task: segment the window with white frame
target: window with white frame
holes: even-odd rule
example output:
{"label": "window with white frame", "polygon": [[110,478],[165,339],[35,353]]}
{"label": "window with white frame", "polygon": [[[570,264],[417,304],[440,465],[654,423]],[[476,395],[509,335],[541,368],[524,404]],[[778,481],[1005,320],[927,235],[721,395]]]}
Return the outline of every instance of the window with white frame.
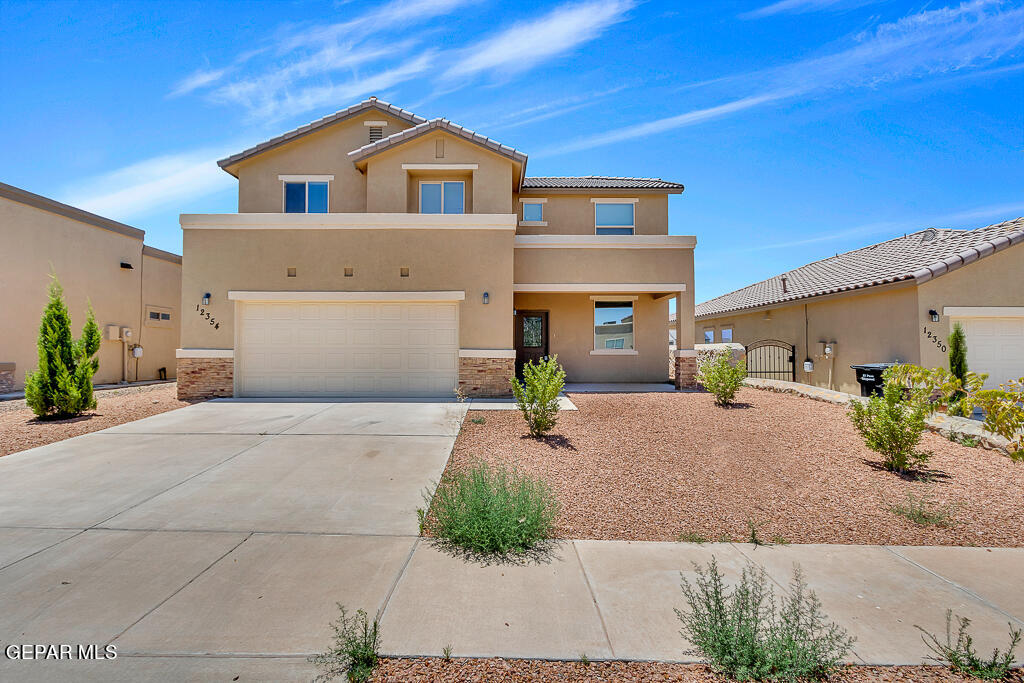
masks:
{"label": "window with white frame", "polygon": [[631,201],[627,202],[623,201],[611,202],[595,201],[595,233],[599,235],[634,235],[635,221],[635,204]]}
{"label": "window with white frame", "polygon": [[732,328],[722,328],[720,331],[720,337],[721,342],[733,342],[733,332]]}
{"label": "window with white frame", "polygon": [[594,350],[634,350],[634,301],[602,301],[594,301]]}
{"label": "window with white frame", "polygon": [[522,204],[523,208],[523,222],[541,222],[544,220],[543,213],[544,203],[529,203],[525,202]]}
{"label": "window with white frame", "polygon": [[285,213],[329,213],[329,182],[334,176],[278,176],[283,183],[283,209]]}
{"label": "window with white frame", "polygon": [[465,214],[465,183],[461,181],[421,181],[419,186],[420,190],[419,205],[421,214]]}
{"label": "window with white frame", "polygon": [[714,329],[713,328],[709,329],[704,329],[704,343],[709,344],[714,343]]}

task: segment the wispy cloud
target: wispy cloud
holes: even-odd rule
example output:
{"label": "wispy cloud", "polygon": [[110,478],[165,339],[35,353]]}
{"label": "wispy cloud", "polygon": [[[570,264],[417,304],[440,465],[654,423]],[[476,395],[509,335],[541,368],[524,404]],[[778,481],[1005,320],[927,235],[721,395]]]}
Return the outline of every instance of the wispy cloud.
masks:
{"label": "wispy cloud", "polygon": [[579,139],[533,156],[556,154],[650,136],[801,96],[818,96],[827,91],[865,87],[872,88],[900,80],[919,79],[984,67],[1019,51],[1024,41],[1024,7],[1014,7],[1004,10],[1001,3],[990,0],[978,0],[958,6],[920,12],[855,36],[855,45],[847,49],[773,69],[737,75],[728,79],[735,88],[755,91],[718,105],[694,110],[643,124],[628,126]]}
{"label": "wispy cloud", "polygon": [[220,80],[231,71],[230,67],[216,69],[201,69],[194,72],[179,82],[168,95],[168,97],[177,97],[188,94],[197,90],[208,86]]}
{"label": "wispy cloud", "polygon": [[521,22],[493,36],[456,52],[452,64],[444,73],[445,79],[457,79],[473,76],[483,72],[514,73],[530,69],[540,63],[571,51],[597,37],[607,28],[626,19],[626,12],[634,6],[632,0],[600,0],[560,7],[540,18]]}
{"label": "wispy cloud", "polygon": [[871,4],[881,0],[781,0],[739,15],[740,19],[753,19],[782,14],[806,13],[825,10],[846,9]]}
{"label": "wispy cloud", "polygon": [[232,187],[235,181],[217,166],[216,160],[224,156],[225,151],[221,149],[199,149],[181,153],[166,155],[138,162],[122,168],[79,181],[65,189],[60,200],[104,216],[125,220],[170,206],[187,207],[189,202]]}

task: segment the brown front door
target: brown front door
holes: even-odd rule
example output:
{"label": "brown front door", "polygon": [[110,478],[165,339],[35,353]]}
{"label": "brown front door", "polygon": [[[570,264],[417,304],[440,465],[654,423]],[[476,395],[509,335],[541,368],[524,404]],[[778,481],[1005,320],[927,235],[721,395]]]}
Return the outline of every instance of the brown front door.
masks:
{"label": "brown front door", "polygon": [[515,322],[516,375],[521,378],[523,365],[528,361],[536,362],[548,355],[548,311],[516,311]]}

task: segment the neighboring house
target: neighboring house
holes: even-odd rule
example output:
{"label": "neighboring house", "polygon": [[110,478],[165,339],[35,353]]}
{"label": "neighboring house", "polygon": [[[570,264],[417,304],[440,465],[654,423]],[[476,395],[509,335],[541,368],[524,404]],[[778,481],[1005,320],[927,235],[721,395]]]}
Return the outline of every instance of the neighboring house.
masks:
{"label": "neighboring house", "polygon": [[850,364],[899,361],[931,367],[948,367],[948,338],[954,322],[961,321],[967,334],[969,369],[990,374],[987,387],[1024,375],[1024,218],[972,230],[929,229],[818,261],[697,305],[695,331],[698,341],[715,342],[730,340],[748,345],[748,364],[762,375],[857,393],[860,389]]}
{"label": "neighboring house", "polygon": [[557,353],[570,381],[666,381],[664,323],[671,297],[680,299],[683,383],[692,379],[693,236],[668,236],[668,195],[681,193],[684,186],[652,178],[527,177],[527,155],[444,119],[429,120],[372,98],[220,161],[220,167],[238,179],[239,214],[181,215],[184,236],[183,329],[179,360],[179,396],[450,395],[457,387],[470,396],[506,395],[517,363]]}
{"label": "neighboring house", "polygon": [[[0,182],[0,235],[5,266],[0,271],[0,290],[4,299],[0,311],[0,393],[22,390],[26,373],[36,369],[38,361],[37,342],[42,313],[48,300],[49,274],[55,272],[62,286],[72,322],[72,333],[77,339],[86,320],[87,303],[92,304],[103,338],[98,355],[99,369],[94,378],[96,384],[175,377],[175,352],[180,335],[181,257],[143,244],[144,231],[11,186]],[[141,357],[132,356],[132,346],[141,346]]]}

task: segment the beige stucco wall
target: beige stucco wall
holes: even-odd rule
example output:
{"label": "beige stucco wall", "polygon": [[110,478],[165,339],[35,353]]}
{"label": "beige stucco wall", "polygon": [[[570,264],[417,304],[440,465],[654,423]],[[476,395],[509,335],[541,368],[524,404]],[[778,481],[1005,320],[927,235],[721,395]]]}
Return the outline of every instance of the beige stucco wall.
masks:
{"label": "beige stucco wall", "polygon": [[595,191],[589,194],[541,194],[534,192],[515,195],[516,204],[515,211],[521,221],[523,216],[521,200],[532,198],[546,198],[543,214],[547,226],[518,226],[518,234],[566,234],[595,235],[595,212],[593,198],[637,198],[634,216],[635,226],[634,235],[668,235],[668,194],[641,194],[624,190],[615,194],[604,191]]}
{"label": "beige stucco wall", "polygon": [[[747,345],[760,340],[775,339],[796,345],[796,381],[824,387],[829,386],[829,369],[833,370],[832,387],[842,391],[859,394],[860,388],[850,364],[898,360],[915,364],[920,362],[920,346],[918,340],[918,308],[916,287],[910,284],[874,289],[867,293],[859,293],[820,298],[806,302],[806,337],[810,347],[809,354],[805,341],[805,304],[801,303],[770,309],[770,317],[766,319],[766,310],[695,321],[695,339],[702,343],[704,329],[715,329],[715,342],[721,341],[720,330],[724,327],[733,327],[733,341]],[[819,356],[817,343],[821,341],[837,343],[834,362]],[[803,361],[809,356],[815,361],[814,372],[803,372]]]}
{"label": "beige stucco wall", "polygon": [[594,345],[594,304],[589,294],[549,294],[519,293],[515,295],[516,310],[549,311],[549,351],[558,355],[559,361],[565,369],[568,382],[663,382],[668,380],[668,346],[664,324],[668,316],[668,298],[657,300],[649,294],[639,294],[634,305],[634,331],[636,355],[591,355]]}
{"label": "beige stucco wall", "polygon": [[[47,291],[51,269],[57,273],[63,287],[72,322],[72,333],[77,338],[85,321],[87,301],[91,302],[101,331],[108,323],[131,328],[138,335],[140,320],[140,290],[142,279],[142,239],[98,227],[4,198],[0,198],[0,242],[5,262],[0,271],[0,287],[5,301],[0,308],[0,362],[16,362],[16,387],[23,387],[26,371],[35,370],[37,363],[37,339],[41,316],[47,301]],[[94,380],[98,385],[122,380],[123,354],[121,342],[104,340],[98,353],[100,366]],[[175,265],[159,277],[162,284],[149,303],[176,307],[180,296],[174,282],[180,275],[180,266]],[[159,346],[153,350],[144,345],[147,357],[140,378],[147,379],[148,361],[173,369],[175,349]],[[121,261],[133,264],[132,270],[120,268]],[[134,368],[130,366],[128,379],[134,379]],[[147,265],[156,259],[146,258]]]}
{"label": "beige stucco wall", "polygon": [[363,122],[387,120],[389,125],[384,128],[385,137],[412,126],[409,122],[387,115],[377,109],[372,109],[292,141],[280,147],[259,154],[232,167],[239,180],[239,213],[281,213],[283,209],[283,187],[278,175],[334,175],[334,180],[330,182],[329,208],[331,213],[366,212],[366,180],[347,157],[347,153],[369,143],[369,129]]}
{"label": "beige stucco wall", "polygon": [[[227,298],[229,290],[282,291],[406,291],[464,290],[467,298],[460,304],[460,344],[461,348],[507,349],[512,347],[512,274],[513,234],[512,230],[406,229],[246,230],[188,229],[184,231],[184,268],[182,292],[182,348],[234,348],[234,303]],[[208,310],[222,324],[216,330],[194,310],[206,291],[213,295]],[[287,277],[287,268],[296,267],[296,278]],[[353,277],[344,277],[344,267],[353,267]],[[409,277],[399,277],[402,266],[410,269]],[[482,293],[490,294],[490,304],[482,304]]]}
{"label": "beige stucco wall", "polygon": [[[129,363],[133,380],[137,369],[139,380],[157,379],[159,367],[166,368],[167,378],[176,377],[175,351],[179,347],[182,318],[180,307],[182,265],[161,258],[143,256],[144,265],[142,281],[143,318],[135,342],[143,346],[143,356],[137,363],[133,360]],[[171,318],[170,324],[150,322],[145,314],[145,306],[154,306],[170,310]]]}
{"label": "beige stucco wall", "polygon": [[582,248],[516,248],[515,253],[515,283],[685,283],[692,293],[693,280],[693,249],[624,249],[602,248],[598,249]]}
{"label": "beige stucco wall", "polygon": [[[983,307],[988,306],[1024,307],[1024,244],[1018,244],[922,284],[918,289],[918,327],[916,331],[922,362],[929,367],[948,367],[948,350],[946,354],[927,336],[926,329],[945,342],[953,325],[947,316],[942,315],[944,307],[951,306]],[[931,323],[928,310],[935,310],[941,315],[939,323]]]}
{"label": "beige stucco wall", "polygon": [[[418,213],[418,180],[468,180],[466,190],[466,213],[512,214],[512,191],[514,163],[509,159],[447,132],[436,130],[369,158],[366,164],[366,211],[373,213]],[[403,169],[402,164],[477,164],[478,168],[466,171],[415,171]],[[443,140],[443,156],[437,157],[437,142]]]}

